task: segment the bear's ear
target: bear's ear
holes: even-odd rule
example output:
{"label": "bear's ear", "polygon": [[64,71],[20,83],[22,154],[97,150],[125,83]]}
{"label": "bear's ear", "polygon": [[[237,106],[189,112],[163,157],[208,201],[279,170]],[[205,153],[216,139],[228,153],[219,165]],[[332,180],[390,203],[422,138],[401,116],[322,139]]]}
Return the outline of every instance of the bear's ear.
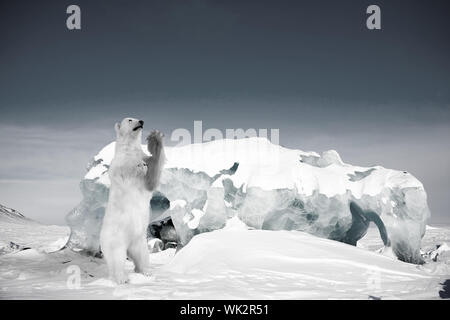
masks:
{"label": "bear's ear", "polygon": [[117,135],[121,134],[120,133],[120,125],[121,124],[117,123],[115,125],[115,130]]}

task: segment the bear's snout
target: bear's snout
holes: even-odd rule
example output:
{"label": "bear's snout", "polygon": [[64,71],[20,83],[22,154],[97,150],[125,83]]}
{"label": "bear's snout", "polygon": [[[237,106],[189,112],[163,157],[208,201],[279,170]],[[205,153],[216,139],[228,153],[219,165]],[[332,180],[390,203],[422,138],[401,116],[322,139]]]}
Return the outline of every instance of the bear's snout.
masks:
{"label": "bear's snout", "polygon": [[142,129],[143,127],[144,121],[140,120],[138,120],[138,125],[132,129],[134,130],[132,131],[137,131],[138,129]]}

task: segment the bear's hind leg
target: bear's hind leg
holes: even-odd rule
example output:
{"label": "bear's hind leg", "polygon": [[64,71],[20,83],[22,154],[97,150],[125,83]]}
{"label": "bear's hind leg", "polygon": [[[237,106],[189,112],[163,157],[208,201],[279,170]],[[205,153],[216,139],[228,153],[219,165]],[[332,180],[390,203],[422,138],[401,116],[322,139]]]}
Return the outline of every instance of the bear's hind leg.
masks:
{"label": "bear's hind leg", "polygon": [[134,263],[135,267],[135,272],[143,274],[150,277],[150,271],[149,254],[147,244],[145,237],[143,237],[134,241],[130,247],[128,251],[128,255]]}
{"label": "bear's hind leg", "polygon": [[125,271],[126,253],[126,249],[122,247],[116,248],[109,248],[109,250],[105,250],[103,253],[108,266],[109,273],[109,277],[113,280],[118,284],[123,284],[129,282]]}

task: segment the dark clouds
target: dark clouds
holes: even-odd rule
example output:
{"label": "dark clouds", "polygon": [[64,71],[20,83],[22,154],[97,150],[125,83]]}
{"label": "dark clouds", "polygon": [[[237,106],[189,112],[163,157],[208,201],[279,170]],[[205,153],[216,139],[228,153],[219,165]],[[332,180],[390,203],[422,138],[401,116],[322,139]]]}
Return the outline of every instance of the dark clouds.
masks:
{"label": "dark clouds", "polygon": [[[1,148],[9,154],[1,160],[0,178],[39,181],[75,180],[79,178],[90,155],[112,139],[111,125],[117,120],[129,115],[145,119],[149,127],[158,127],[168,132],[179,127],[192,128],[194,120],[203,120],[204,127],[227,128],[280,128],[281,143],[297,148],[318,150],[336,148],[347,162],[366,165],[377,164],[410,171],[423,181],[428,191],[434,219],[450,219],[448,193],[450,189],[448,163],[442,160],[447,157],[450,115],[450,6],[448,1],[375,1],[382,9],[382,31],[370,31],[365,28],[365,8],[373,2],[344,0],[340,1],[142,1],[76,1],[82,11],[82,31],[67,31],[65,8],[73,1],[2,1],[0,5],[0,67]],[[65,166],[65,158],[52,149],[52,143],[65,154],[74,153],[70,166]],[[51,214],[59,217],[65,214],[54,209]],[[9,127],[14,129],[15,134],[5,134]],[[34,129],[45,138],[35,138]],[[72,190],[69,186],[66,199],[70,199]],[[54,141],[55,134],[63,139]],[[25,155],[30,152],[34,161]],[[15,153],[21,156],[14,162]]]}

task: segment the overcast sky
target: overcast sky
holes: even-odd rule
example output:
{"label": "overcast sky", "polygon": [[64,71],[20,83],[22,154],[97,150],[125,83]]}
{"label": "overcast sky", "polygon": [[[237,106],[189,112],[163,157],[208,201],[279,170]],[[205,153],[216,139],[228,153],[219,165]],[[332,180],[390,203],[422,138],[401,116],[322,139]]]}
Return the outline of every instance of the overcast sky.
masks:
{"label": "overcast sky", "polygon": [[[193,129],[193,120],[203,120],[203,128],[280,128],[280,143],[291,148],[319,151],[336,148],[345,162],[360,165],[378,165],[410,172],[423,182],[428,194],[433,223],[450,222],[450,147],[450,1],[347,1],[214,0],[180,1],[99,1],[45,1],[6,0],[0,3],[0,203],[19,210],[28,217],[47,223],[63,224],[65,215],[81,200],[78,184],[91,157],[114,138],[113,124],[125,116],[131,116],[145,120],[147,130],[156,126],[168,135],[176,128]],[[66,28],[66,7],[71,4],[79,4],[82,14],[82,30],[70,31]],[[366,28],[366,9],[371,3],[381,6],[382,30],[371,31]]]}

